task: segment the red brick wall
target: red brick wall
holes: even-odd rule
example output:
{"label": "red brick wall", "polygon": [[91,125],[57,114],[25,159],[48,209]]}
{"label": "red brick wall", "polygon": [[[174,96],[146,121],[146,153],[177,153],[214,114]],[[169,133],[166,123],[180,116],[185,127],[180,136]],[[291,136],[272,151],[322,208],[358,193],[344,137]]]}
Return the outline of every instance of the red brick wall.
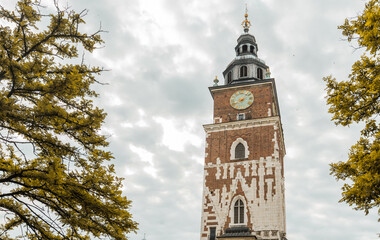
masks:
{"label": "red brick wall", "polygon": [[[206,142],[206,148],[205,169],[207,173],[204,180],[210,195],[205,195],[204,204],[204,213],[215,214],[210,198],[214,198],[217,194],[216,190],[220,189],[220,194],[224,186],[228,192],[232,192],[231,187],[236,176],[240,172],[249,188],[256,190],[256,198],[267,200],[268,186],[266,179],[273,179],[271,191],[273,195],[282,193],[276,191],[277,188],[276,183],[283,178],[283,165],[284,149],[282,149],[281,122],[273,123],[273,117],[270,125],[259,125],[262,123],[245,128],[235,128],[207,133]],[[268,108],[271,108],[273,114],[272,106],[276,105],[274,101],[272,82],[263,84],[255,84],[247,86],[235,88],[217,89],[212,90],[214,101],[214,118],[222,118],[222,124],[227,122],[236,121],[236,117],[237,113],[250,113],[250,119],[268,118]],[[237,110],[231,107],[230,102],[230,98],[235,91],[247,90],[251,91],[254,96],[254,101],[252,105],[246,109],[242,110]],[[231,145],[235,142],[237,138],[241,138],[247,143],[249,154],[247,159],[239,160],[231,160]],[[281,167],[281,176],[275,175],[276,170],[273,166],[271,174],[267,168],[267,163],[265,159],[269,157],[275,158],[275,152],[276,152],[274,139],[276,134],[279,147],[279,159]],[[245,162],[249,163],[249,176],[245,176],[246,168],[244,165],[234,164],[234,171],[233,178],[230,177],[230,169],[228,169],[226,178],[224,178],[224,168],[222,165],[230,162],[243,164]],[[254,199],[250,203],[245,195],[239,180],[237,188],[233,195],[229,199],[233,200],[235,196],[239,196],[243,197],[248,205],[253,204]],[[202,230],[207,232],[209,226],[214,226],[219,225],[217,217],[208,216]],[[263,193],[260,192],[259,179],[259,159],[265,170],[263,178]],[[251,221],[251,213],[247,210],[247,226],[252,229],[256,228]],[[224,229],[228,228],[232,220],[229,215],[222,228]],[[233,207],[234,202],[227,202],[228,210]],[[252,164],[256,164],[256,174],[252,173]],[[251,185],[253,179],[256,179],[256,186]],[[219,179],[216,175],[219,167]],[[220,158],[220,165],[215,166]],[[203,233],[202,238],[208,235]],[[264,197],[259,195],[264,193]]]}
{"label": "red brick wall", "polygon": [[[236,113],[250,113],[253,118],[257,118],[268,117],[268,108],[272,108],[273,104],[273,92],[271,83],[267,83],[260,85],[259,84],[236,88],[219,90],[213,90],[214,106],[214,118],[218,117],[222,118],[222,122],[228,122],[231,120],[236,120]],[[246,109],[242,110],[237,110],[231,107],[230,102],[230,98],[237,90],[247,90],[251,91],[254,97],[254,100],[252,105]]]}
{"label": "red brick wall", "polygon": [[205,159],[206,166],[209,162],[210,163],[216,164],[216,158],[219,157],[222,163],[232,162],[229,160],[231,159],[230,150],[232,144],[237,138],[241,138],[247,142],[249,154],[248,159],[254,159],[258,160],[260,157],[264,157],[271,156],[274,152],[274,142],[272,141],[274,137],[274,130],[273,126],[259,126],[255,127],[227,131],[215,132],[210,133],[206,140],[208,147],[206,150],[207,156]]}

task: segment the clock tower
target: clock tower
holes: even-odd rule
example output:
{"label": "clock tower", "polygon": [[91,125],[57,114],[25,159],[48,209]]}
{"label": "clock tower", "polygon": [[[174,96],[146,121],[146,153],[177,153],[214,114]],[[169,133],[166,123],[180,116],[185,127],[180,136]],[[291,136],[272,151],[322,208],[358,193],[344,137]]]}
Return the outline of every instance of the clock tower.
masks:
{"label": "clock tower", "polygon": [[218,79],[215,79],[215,85],[209,88],[214,104],[213,123],[204,125],[206,134],[204,176],[201,228],[201,240],[231,239],[238,240],[251,240],[255,239],[276,240],[286,240],[284,184],[284,164],[285,148],[275,81],[270,75],[268,66],[257,55],[258,47],[254,36],[248,33],[250,25],[247,12],[243,23],[244,33],[237,39],[236,56],[223,73],[224,79],[224,84],[218,85]]}

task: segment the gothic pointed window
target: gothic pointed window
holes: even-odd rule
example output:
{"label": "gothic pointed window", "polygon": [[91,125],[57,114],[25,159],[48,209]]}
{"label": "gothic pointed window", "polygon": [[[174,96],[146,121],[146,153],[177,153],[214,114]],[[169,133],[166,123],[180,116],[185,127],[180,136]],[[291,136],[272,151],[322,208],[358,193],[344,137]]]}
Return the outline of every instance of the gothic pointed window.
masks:
{"label": "gothic pointed window", "polygon": [[235,151],[235,159],[244,159],[245,157],[245,148],[243,144],[242,143],[238,143],[236,146]]}
{"label": "gothic pointed window", "polygon": [[263,70],[261,68],[257,68],[257,78],[262,79],[263,79]]}
{"label": "gothic pointed window", "polygon": [[247,66],[242,66],[240,69],[240,77],[247,77]]}
{"label": "gothic pointed window", "polygon": [[243,224],[244,222],[244,205],[242,201],[240,199],[236,201],[234,207],[234,223],[237,224]]}

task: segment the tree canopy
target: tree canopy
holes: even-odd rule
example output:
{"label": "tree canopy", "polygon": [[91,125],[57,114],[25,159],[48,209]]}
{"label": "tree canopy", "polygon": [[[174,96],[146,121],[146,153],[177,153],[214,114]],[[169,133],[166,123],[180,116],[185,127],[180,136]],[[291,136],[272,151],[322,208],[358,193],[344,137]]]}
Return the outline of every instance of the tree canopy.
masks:
{"label": "tree canopy", "polygon": [[127,233],[137,230],[137,224],[133,221],[129,212],[130,201],[122,195],[122,179],[116,176],[114,167],[106,161],[113,158],[111,152],[106,150],[108,143],[105,136],[99,134],[106,115],[103,110],[93,105],[92,99],[98,95],[90,86],[98,81],[94,78],[104,70],[99,67],[92,67],[84,63],[83,58],[78,56],[83,52],[91,52],[103,43],[101,36],[101,29],[91,34],[84,33],[79,29],[85,22],[83,18],[88,11],[78,13],[67,7],[61,8],[55,0],[55,7],[42,6],[39,0],[19,0],[13,11],[0,6],[0,21],[6,24],[0,25],[0,220],[0,239],[7,239],[85,239],[105,237],[115,239],[127,239]]}
{"label": "tree canopy", "polygon": [[335,176],[337,180],[344,180],[345,184],[342,188],[342,197],[341,201],[345,202],[359,210],[363,210],[368,215],[370,208],[378,208],[378,213],[380,216],[380,124],[379,120],[380,106],[380,7],[379,0],[371,0],[365,4],[365,8],[361,15],[351,19],[346,19],[344,24],[338,27],[349,42],[359,45],[356,48],[362,48],[364,52],[360,59],[353,64],[351,73],[346,81],[338,81],[330,76],[325,78],[327,94],[327,103],[329,106],[329,112],[333,114],[332,120],[338,125],[348,126],[353,123],[363,122],[365,126],[361,133],[361,137],[356,144],[352,146],[349,152],[347,162],[331,163],[331,174]]}

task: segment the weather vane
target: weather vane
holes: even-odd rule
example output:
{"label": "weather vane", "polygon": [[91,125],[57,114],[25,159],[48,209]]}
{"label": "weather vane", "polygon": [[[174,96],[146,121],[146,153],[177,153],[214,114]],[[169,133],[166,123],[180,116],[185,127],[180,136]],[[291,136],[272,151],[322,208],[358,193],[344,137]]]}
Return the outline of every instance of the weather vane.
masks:
{"label": "weather vane", "polygon": [[250,21],[248,19],[248,14],[247,3],[246,5],[245,20],[243,21],[241,25],[243,26],[245,34],[246,32],[247,34],[251,25]]}

